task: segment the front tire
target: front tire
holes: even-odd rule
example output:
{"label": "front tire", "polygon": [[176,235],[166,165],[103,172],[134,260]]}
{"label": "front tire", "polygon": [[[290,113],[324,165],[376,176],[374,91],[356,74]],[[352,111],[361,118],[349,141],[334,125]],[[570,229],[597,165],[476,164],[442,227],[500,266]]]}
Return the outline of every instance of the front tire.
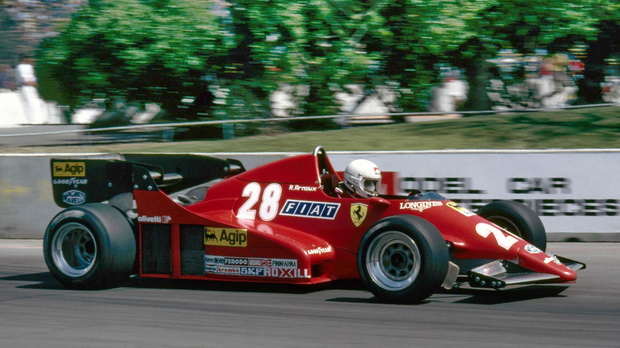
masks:
{"label": "front tire", "polygon": [[535,212],[523,204],[512,201],[498,201],[487,204],[478,210],[477,214],[482,217],[500,227],[505,229],[519,237],[529,242],[543,251],[546,251],[547,241],[546,232],[543,223]]}
{"label": "front tire", "polygon": [[414,303],[422,301],[433,294],[440,286],[444,280],[448,271],[449,253],[445,240],[435,226],[422,218],[414,216],[403,215],[386,218],[378,222],[368,230],[361,242],[358,257],[358,265],[362,279],[368,288],[375,296],[383,301],[394,303]]}
{"label": "front tire", "polygon": [[103,204],[87,204],[68,208],[56,215],[49,225],[45,233],[43,247],[45,260],[49,270],[56,279],[68,287],[78,289],[100,289],[118,286],[125,282],[132,270],[136,255],[136,242],[130,223],[124,214],[112,206]]}

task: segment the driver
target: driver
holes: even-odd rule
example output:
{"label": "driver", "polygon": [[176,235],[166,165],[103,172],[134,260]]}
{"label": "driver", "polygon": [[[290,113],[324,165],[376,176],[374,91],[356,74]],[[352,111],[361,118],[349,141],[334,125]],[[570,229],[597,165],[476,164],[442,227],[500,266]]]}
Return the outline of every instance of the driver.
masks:
{"label": "driver", "polygon": [[339,197],[355,197],[368,198],[378,196],[382,177],[379,169],[377,165],[370,161],[362,159],[358,159],[353,161],[346,167],[344,175],[344,182],[339,185],[335,190]]}

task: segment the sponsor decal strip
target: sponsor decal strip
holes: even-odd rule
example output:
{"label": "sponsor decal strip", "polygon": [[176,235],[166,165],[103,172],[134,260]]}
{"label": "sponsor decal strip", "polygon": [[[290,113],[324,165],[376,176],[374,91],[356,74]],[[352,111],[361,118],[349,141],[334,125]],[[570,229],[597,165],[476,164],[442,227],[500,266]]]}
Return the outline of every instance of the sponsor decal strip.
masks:
{"label": "sponsor decal strip", "polygon": [[206,274],[242,276],[270,277],[281,278],[311,278],[308,269],[299,269],[297,259],[259,258],[233,257],[211,255],[205,254],[204,258],[205,262],[205,270]]}

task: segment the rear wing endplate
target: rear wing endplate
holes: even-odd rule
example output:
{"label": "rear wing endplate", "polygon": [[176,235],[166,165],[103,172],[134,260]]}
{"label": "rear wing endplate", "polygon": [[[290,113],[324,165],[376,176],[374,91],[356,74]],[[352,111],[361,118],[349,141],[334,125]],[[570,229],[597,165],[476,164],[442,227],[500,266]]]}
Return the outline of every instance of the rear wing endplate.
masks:
{"label": "rear wing endplate", "polygon": [[[88,203],[103,202],[123,193],[131,192],[135,189],[161,190],[168,194],[176,192],[236,173],[244,171],[243,167],[239,161],[233,160],[226,160],[200,155],[168,155],[124,154],[123,160],[109,159],[50,159],[51,173],[54,202],[61,207],[66,207]],[[144,189],[144,185],[151,186]]]}

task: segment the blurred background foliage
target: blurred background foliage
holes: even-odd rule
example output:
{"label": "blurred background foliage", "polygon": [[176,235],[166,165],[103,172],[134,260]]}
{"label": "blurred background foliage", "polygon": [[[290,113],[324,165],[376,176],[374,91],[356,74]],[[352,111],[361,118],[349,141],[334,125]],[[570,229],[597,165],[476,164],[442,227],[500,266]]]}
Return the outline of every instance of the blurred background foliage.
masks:
{"label": "blurred background foliage", "polygon": [[[333,96],[348,84],[359,84],[369,94],[382,86],[389,86],[398,96],[389,105],[391,111],[421,111],[427,108],[431,88],[441,80],[441,66],[453,66],[462,71],[469,85],[469,98],[465,109],[488,110],[491,106],[486,90],[493,66],[489,61],[508,48],[520,54],[531,54],[540,49],[555,52],[566,52],[576,45],[586,46],[584,82],[579,91],[581,102],[599,102],[605,60],[620,51],[620,5],[614,0],[232,0],[89,0],[58,30],[59,34],[42,40],[37,55],[37,69],[42,97],[76,108],[88,100],[100,98],[112,103],[116,100],[139,103],[158,103],[172,119],[270,117],[270,96],[282,86],[289,86],[294,104],[290,115],[326,115],[339,113],[340,106]],[[306,121],[296,125],[301,128],[309,126]],[[318,121],[322,127],[331,127],[324,121]],[[190,105],[180,108],[189,97]]]}

